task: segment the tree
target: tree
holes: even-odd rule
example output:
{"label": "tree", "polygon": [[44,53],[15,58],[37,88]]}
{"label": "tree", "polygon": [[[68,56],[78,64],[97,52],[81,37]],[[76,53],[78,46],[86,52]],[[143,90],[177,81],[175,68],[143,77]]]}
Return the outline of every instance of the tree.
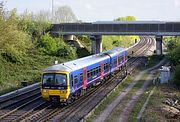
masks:
{"label": "tree", "polygon": [[53,22],[56,23],[67,23],[76,22],[77,20],[77,18],[70,7],[68,6],[61,6],[60,8],[59,6],[55,12],[55,14],[53,18]]}
{"label": "tree", "polygon": [[174,72],[173,81],[175,84],[180,86],[180,65],[177,65],[175,71]]}
{"label": "tree", "polygon": [[35,20],[38,21],[52,22],[52,14],[48,11],[42,10],[38,12],[35,16]]}
{"label": "tree", "polygon": [[[0,50],[0,54],[7,60],[13,62],[20,62],[22,57],[26,52],[27,48],[30,47],[31,44],[29,40],[30,40],[29,35],[18,29],[18,19],[16,13],[16,9],[15,9],[10,12],[10,16],[8,18],[2,17],[0,21],[0,45],[1,49]],[[4,15],[3,15],[1,16],[6,16]]]}
{"label": "tree", "polygon": [[170,60],[171,64],[173,64],[175,66],[179,64],[180,64],[180,38],[176,37],[178,38],[175,38],[170,41],[169,42],[168,47],[169,51],[168,58]]}
{"label": "tree", "polygon": [[135,21],[137,19],[133,16],[127,16],[123,17],[119,17],[113,20],[116,21]]}

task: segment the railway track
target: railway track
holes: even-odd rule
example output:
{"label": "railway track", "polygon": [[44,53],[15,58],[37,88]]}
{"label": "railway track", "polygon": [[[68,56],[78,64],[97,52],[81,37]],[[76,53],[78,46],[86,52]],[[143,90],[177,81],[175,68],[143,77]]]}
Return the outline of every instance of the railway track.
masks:
{"label": "railway track", "polygon": [[[0,100],[0,102],[2,105],[0,104],[0,121],[11,121],[16,122],[23,121],[21,122],[30,121],[55,121],[63,121],[67,119],[67,118],[71,118],[73,120],[80,120],[78,119],[83,117],[80,117],[92,109],[86,107],[90,105],[93,107],[109,92],[122,80],[125,76],[125,72],[121,73],[118,73],[104,84],[101,86],[96,87],[88,92],[70,105],[65,107],[59,106],[61,107],[54,107],[50,105],[50,104],[43,101],[38,93],[35,95],[33,90],[25,93],[22,93],[13,97],[2,100]],[[149,44],[153,42],[145,40],[145,38],[141,38],[141,40],[138,45],[133,48],[129,49],[134,51],[134,53],[130,55],[132,59],[127,62],[131,64],[129,69],[127,70],[131,70],[134,65],[132,65],[133,63],[138,62],[139,59],[134,58],[141,53],[140,52],[142,53],[148,50],[147,46],[145,45],[151,45]],[[121,80],[114,82],[112,82],[116,80],[117,76]],[[78,118],[74,117],[76,112],[78,112]],[[141,46],[141,51],[136,51],[140,49]],[[107,89],[105,93],[104,89]],[[31,96],[37,96],[35,98]],[[33,98],[30,99],[30,96]],[[21,104],[19,103],[23,101]],[[121,76],[118,75],[121,74]],[[79,110],[82,109],[82,111]],[[31,95],[28,94],[33,94]],[[93,102],[94,99],[95,101]]]}
{"label": "railway track", "polygon": [[[89,98],[89,100],[81,103],[74,108],[74,107],[65,113],[55,117],[48,121],[68,121],[73,122],[80,121],[83,117],[85,115],[99,103],[109,92],[113,90],[114,87],[118,85],[121,81],[124,78],[121,75],[121,73],[118,73],[115,77],[114,76],[112,80],[111,78],[109,82],[107,81],[109,83],[102,85],[104,86],[100,86],[100,89],[102,90],[98,90],[94,96]],[[142,49],[143,51],[138,52],[140,53],[145,53],[150,47],[147,49],[145,46],[146,44],[143,44],[144,49]],[[138,62],[141,60],[135,59],[130,59],[134,61],[132,62]],[[149,42],[147,44],[152,45],[151,41],[147,41]],[[138,63],[134,65],[134,69],[138,64]],[[121,80],[117,80],[116,78],[118,77],[118,79],[122,79]],[[131,65],[130,67],[132,67]],[[115,81],[117,82],[114,82]]]}
{"label": "railway track", "polygon": [[[80,118],[83,113],[87,113],[83,111],[89,111],[89,109],[85,106],[93,106],[97,104],[100,100],[114,88],[120,81],[116,82],[109,82],[107,81],[106,83],[99,87],[92,90],[93,91],[88,92],[88,95],[85,96],[79,99],[71,105],[64,108],[58,108],[54,110],[52,110],[49,114],[48,110],[46,116],[42,116],[40,117],[36,115],[36,114],[28,118],[34,118],[34,116],[39,117],[40,118],[38,119],[32,121],[42,121],[40,122],[49,121],[70,121],[70,120],[66,120],[67,118],[71,118],[71,122],[72,121],[79,121],[79,119],[72,119],[74,115],[76,118]],[[109,80],[112,81],[116,80],[116,77],[120,78],[121,80],[125,77],[125,73],[123,74],[124,76],[122,76],[122,72],[121,71],[121,76],[116,75],[116,76]],[[148,41],[144,41],[143,45],[141,42],[141,46],[144,47],[146,47],[144,46],[150,42]],[[99,98],[99,100],[96,100],[94,104],[93,102],[93,105],[88,105],[95,99],[96,99]],[[132,57],[131,62],[134,62],[138,59],[133,59]],[[145,48],[144,51],[140,51],[143,52],[149,49]],[[134,53],[133,56],[138,55],[137,53]],[[42,113],[46,113],[45,110],[47,109],[44,109],[44,111]],[[84,110],[81,112],[77,112],[81,110]],[[105,93],[104,89],[107,89]],[[78,115],[76,114],[75,116],[75,113],[79,113]],[[99,95],[103,97],[101,97],[97,96]],[[86,108],[85,109],[85,110],[82,109]],[[137,50],[139,49],[138,47]],[[23,120],[26,121],[28,120]],[[132,61],[133,60],[135,61]]]}

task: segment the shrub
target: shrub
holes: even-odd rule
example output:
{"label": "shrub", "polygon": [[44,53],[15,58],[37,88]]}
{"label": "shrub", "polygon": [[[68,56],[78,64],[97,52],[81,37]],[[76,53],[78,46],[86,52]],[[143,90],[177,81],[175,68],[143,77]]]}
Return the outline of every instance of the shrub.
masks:
{"label": "shrub", "polygon": [[74,48],[68,45],[64,44],[63,46],[59,47],[59,48],[56,53],[56,56],[65,57],[63,58],[73,59],[77,58],[76,49],[77,48]]}
{"label": "shrub", "polygon": [[39,45],[45,53],[49,54],[50,55],[54,55],[56,52],[58,48],[58,44],[57,43],[59,42],[56,42],[56,39],[52,38],[48,33],[46,34],[45,35],[41,37],[41,40]]}
{"label": "shrub", "polygon": [[177,65],[174,72],[173,82],[177,85],[180,86],[180,65]]}

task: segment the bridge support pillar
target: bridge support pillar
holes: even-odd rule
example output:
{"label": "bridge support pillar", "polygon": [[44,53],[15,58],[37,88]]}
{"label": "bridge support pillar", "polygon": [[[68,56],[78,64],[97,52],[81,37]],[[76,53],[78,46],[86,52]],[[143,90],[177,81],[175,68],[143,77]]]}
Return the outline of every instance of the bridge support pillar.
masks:
{"label": "bridge support pillar", "polygon": [[92,47],[91,48],[92,54],[96,54],[102,52],[102,36],[100,35],[96,35],[94,36],[90,36],[90,38],[92,41]]}
{"label": "bridge support pillar", "polygon": [[73,39],[74,35],[65,35],[63,36],[64,40],[69,41],[73,40],[74,38]]}
{"label": "bridge support pillar", "polygon": [[158,55],[162,55],[162,36],[156,36],[156,54]]}

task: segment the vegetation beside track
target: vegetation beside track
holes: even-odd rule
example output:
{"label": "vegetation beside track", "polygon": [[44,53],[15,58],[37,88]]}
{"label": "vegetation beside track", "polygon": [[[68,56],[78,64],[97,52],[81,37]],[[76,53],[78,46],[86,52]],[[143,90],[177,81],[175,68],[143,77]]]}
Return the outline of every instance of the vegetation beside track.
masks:
{"label": "vegetation beside track", "polygon": [[166,111],[164,108],[165,102],[167,99],[178,100],[178,104],[179,104],[180,98],[179,99],[180,94],[179,90],[170,85],[166,84],[167,85],[162,85],[158,86],[154,92],[154,93],[151,97],[148,104],[147,109],[146,107],[144,114],[143,112],[142,120],[144,120],[148,122],[156,121],[158,122],[163,121],[161,122],[168,121],[172,121],[176,122],[180,121],[180,115],[175,115],[170,112]]}

